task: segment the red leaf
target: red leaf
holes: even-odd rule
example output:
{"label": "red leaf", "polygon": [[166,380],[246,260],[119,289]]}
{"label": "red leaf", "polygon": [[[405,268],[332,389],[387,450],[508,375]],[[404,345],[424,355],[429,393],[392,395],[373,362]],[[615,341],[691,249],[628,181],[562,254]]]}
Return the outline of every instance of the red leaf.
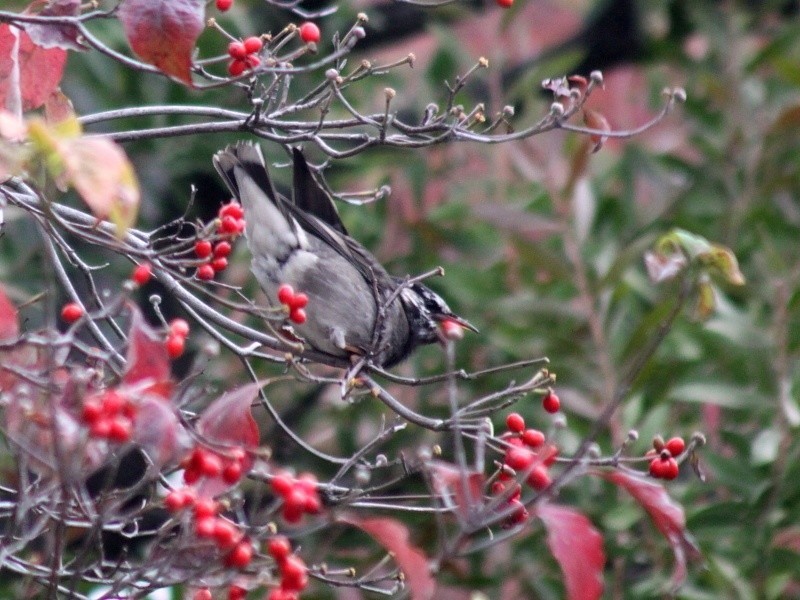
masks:
{"label": "red leaf", "polygon": [[[447,506],[454,504],[459,515],[466,519],[475,508],[480,506],[485,482],[485,475],[481,472],[469,470],[463,478],[460,469],[454,465],[440,461],[434,461],[429,465],[432,485],[436,494],[440,496]],[[466,489],[462,482],[466,480]]]}
{"label": "red leaf", "polygon": [[181,424],[171,405],[162,401],[158,396],[146,395],[137,402],[137,410],[132,440],[141,445],[155,465],[159,467],[178,458],[190,445],[188,435]]}
{"label": "red leaf", "polygon": [[393,557],[397,564],[404,573],[405,579],[409,586],[412,600],[427,600],[434,597],[436,583],[430,572],[427,558],[424,552],[409,542],[409,532],[406,526],[395,519],[385,518],[376,518],[362,519],[352,516],[342,517],[338,520],[360,528],[372,537],[382,546],[392,553]]}
{"label": "red leaf", "polygon": [[125,0],[119,9],[118,16],[131,47],[138,56],[163,72],[187,84],[192,85],[191,74],[192,56],[196,41],[204,27],[204,2],[200,0]]}
{"label": "red leaf", "polygon": [[[204,410],[197,422],[197,431],[205,439],[216,444],[247,449],[258,447],[260,436],[258,426],[251,412],[251,404],[256,399],[260,386],[256,383],[252,383],[221,395]],[[215,496],[232,487],[221,478],[203,478],[195,488],[201,496]],[[252,458],[248,455],[242,462],[243,473],[252,467]]]}
{"label": "red leaf", "polygon": [[123,384],[130,386],[147,383],[147,390],[168,399],[171,393],[170,372],[170,362],[162,335],[148,325],[137,308],[131,304],[131,323],[128,338],[127,369],[122,379]]}
{"label": "red leaf", "polygon": [[655,525],[666,538],[672,547],[676,562],[672,580],[673,585],[676,589],[684,582],[687,572],[687,554],[694,558],[700,558],[700,552],[685,527],[685,516],[682,507],[672,500],[663,486],[641,476],[617,470],[610,472],[596,473],[628,491],[635,500],[647,511]]}
{"label": "red leaf", "polygon": [[[64,49],[83,50],[87,48],[79,42],[80,30],[75,25],[49,23],[51,24],[28,24],[24,27],[36,45],[46,48],[58,47]],[[42,16],[75,16],[79,14],[81,0],[50,0],[47,4],[38,14]]]}
{"label": "red leaf", "polygon": [[586,516],[572,509],[552,504],[543,504],[535,507],[535,513],[542,521],[547,531],[547,544],[564,573],[568,600],[590,600],[601,598],[603,590],[603,572],[605,561],[602,537]]}
{"label": "red leaf", "polygon": [[5,108],[17,116],[23,111],[32,110],[42,105],[53,90],[57,88],[62,77],[67,54],[62,48],[45,49],[35,44],[27,33],[7,24],[0,24],[0,108]]}
{"label": "red leaf", "polygon": [[13,339],[19,336],[19,328],[17,316],[17,310],[7,297],[0,287],[0,341]]}

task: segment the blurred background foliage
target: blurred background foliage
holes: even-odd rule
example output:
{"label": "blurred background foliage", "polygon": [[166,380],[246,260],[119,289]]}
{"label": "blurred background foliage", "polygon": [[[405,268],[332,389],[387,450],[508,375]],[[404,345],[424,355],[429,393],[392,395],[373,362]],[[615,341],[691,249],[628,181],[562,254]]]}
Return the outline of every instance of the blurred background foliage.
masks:
{"label": "blurred background foliage", "polygon": [[[687,469],[668,488],[684,507],[705,561],[692,566],[679,598],[800,598],[800,454],[798,397],[800,377],[800,26],[795,1],[601,0],[518,0],[507,12],[486,1],[460,2],[428,11],[397,3],[340,5],[337,13],[320,20],[324,40],[350,26],[358,10],[372,18],[356,57],[379,61],[416,53],[415,69],[367,79],[350,98],[363,112],[382,110],[384,86],[396,87],[401,111],[421,115],[427,102],[444,100],[444,83],[485,55],[492,66],[458,95],[465,108],[484,101],[490,115],[512,104],[516,128],[537,120],[550,106],[539,85],[543,78],[602,68],[607,86],[589,101],[618,129],[636,127],[658,110],[664,85],[686,87],[688,102],[653,130],[629,140],[611,141],[582,168],[585,139],[560,131],[504,145],[455,144],[421,151],[376,150],[331,165],[325,173],[334,190],[351,191],[389,183],[394,195],[375,205],[341,208],[347,227],[397,274],[418,273],[442,264],[447,276],[430,283],[482,331],[459,344],[458,365],[477,368],[538,356],[549,357],[569,424],[559,435],[567,455],[611,396],[626,367],[650,338],[676,295],[673,286],[648,282],[641,256],[659,235],[677,226],[733,248],[748,282],[743,288],[717,286],[718,312],[703,322],[687,309],[638,380],[599,445],[611,454],[632,427],[641,433],[633,452],[644,453],[652,437],[704,433],[710,442],[701,454],[707,482],[701,482]],[[606,580],[608,598],[662,597],[670,582],[671,552],[638,507],[608,485],[583,478],[565,490],[560,501],[582,508],[602,530],[609,559]],[[191,215],[209,219],[225,196],[209,162],[213,152],[237,136],[219,134],[135,142],[124,146],[135,162],[144,193],[141,227],[153,227],[184,212],[192,183],[199,191]],[[81,115],[126,106],[184,103],[246,108],[247,99],[238,89],[196,93],[157,77],[130,72],[95,54],[71,55],[64,87]],[[558,598],[563,595],[558,568],[543,547],[541,529],[532,525],[530,533],[450,568],[454,587],[478,589],[491,598]],[[271,393],[292,426],[314,445],[340,454],[351,452],[371,434],[385,411],[373,400],[346,406],[325,390],[284,385]],[[2,278],[32,293],[42,288],[41,261],[25,227],[7,228],[0,242]],[[244,36],[279,29],[292,15],[255,1],[241,0],[219,21],[233,33]],[[244,378],[240,365],[223,356],[206,364],[203,376],[223,389]],[[278,448],[278,458],[325,473],[326,467],[302,455],[269,426],[264,441]],[[440,390],[396,390],[402,400],[433,414],[447,409]],[[404,374],[437,372],[443,368],[440,350],[426,347],[398,370]],[[122,130],[183,122],[177,115],[106,123],[89,131]],[[243,244],[225,277],[256,294]],[[500,375],[461,386],[465,398],[503,386],[509,377]],[[534,426],[549,427],[536,399],[525,399],[518,408]],[[209,29],[200,39],[200,57],[222,52],[226,41]],[[415,431],[397,442],[397,449],[432,439]],[[122,34],[110,24],[103,37],[125,50]],[[128,267],[117,259],[118,271],[107,274],[109,284],[125,277]],[[272,162],[286,161],[280,148],[264,145]],[[317,83],[317,76],[294,81],[299,91]],[[140,293],[142,300],[159,289],[153,283]]]}

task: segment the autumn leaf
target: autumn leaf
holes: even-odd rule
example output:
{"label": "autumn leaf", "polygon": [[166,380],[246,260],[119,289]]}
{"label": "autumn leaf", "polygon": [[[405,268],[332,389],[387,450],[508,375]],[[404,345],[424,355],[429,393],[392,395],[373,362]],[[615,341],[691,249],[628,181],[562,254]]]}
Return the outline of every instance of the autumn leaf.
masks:
{"label": "autumn leaf", "polygon": [[192,85],[191,73],[192,59],[196,41],[204,27],[204,9],[205,3],[201,0],[125,0],[120,7],[118,15],[131,48],[144,61],[153,65],[163,72],[187,84]]}
{"label": "autumn leaf", "polygon": [[430,572],[427,558],[423,551],[410,543],[410,537],[408,529],[403,523],[391,518],[368,518],[364,519],[352,515],[344,517],[340,517],[340,521],[357,527],[368,534],[391,553],[395,561],[403,572],[407,583],[411,591],[411,600],[429,600],[435,597],[436,583]]}
{"label": "autumn leaf", "polygon": [[656,527],[668,541],[672,547],[675,559],[675,568],[673,572],[672,583],[675,589],[685,581],[687,574],[687,565],[689,556],[700,559],[700,552],[686,529],[685,515],[681,506],[672,500],[663,486],[641,476],[624,472],[620,470],[609,472],[604,471],[595,473],[627,491],[647,512]]}
{"label": "autumn leaf", "polygon": [[5,341],[15,339],[19,334],[19,328],[17,316],[17,310],[13,303],[12,304],[0,287],[0,341]]}
{"label": "autumn leaf", "polygon": [[[81,36],[79,28],[75,25],[62,23],[49,23],[45,24],[26,24],[26,31],[30,36],[34,43],[44,48],[61,48],[65,50],[84,50],[88,47],[81,43]],[[81,5],[81,0],[49,0],[38,14],[40,16],[76,16],[80,13]],[[41,2],[33,2],[29,9],[35,5]]]}
{"label": "autumn leaf", "polygon": [[74,187],[98,219],[109,220],[116,226],[118,237],[122,237],[135,221],[140,201],[140,192],[133,168],[121,147],[109,139],[101,137],[87,137],[80,134],[81,128],[74,114],[70,115],[68,106],[61,100],[53,100],[46,115],[52,119],[61,119],[51,123],[38,118],[31,119],[28,124],[28,134],[33,147],[44,162],[60,189],[65,190],[69,184]]}
{"label": "autumn leaf", "polygon": [[554,557],[559,564],[564,575],[568,600],[594,600],[602,597],[603,589],[603,571],[605,563],[605,556],[602,537],[586,516],[570,508],[546,503],[535,507],[535,514],[543,523],[547,532],[547,544]]}
{"label": "autumn leaf", "polygon": [[35,44],[26,32],[7,24],[0,24],[0,109],[4,108],[20,118],[23,112],[40,107],[51,93],[60,83],[63,73],[67,55],[66,51],[60,48],[47,49]]}

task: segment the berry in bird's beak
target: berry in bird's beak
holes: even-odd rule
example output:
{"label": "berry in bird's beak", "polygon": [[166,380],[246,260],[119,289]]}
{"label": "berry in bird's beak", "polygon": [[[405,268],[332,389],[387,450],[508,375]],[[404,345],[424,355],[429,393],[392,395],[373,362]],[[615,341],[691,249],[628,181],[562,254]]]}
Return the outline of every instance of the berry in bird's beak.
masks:
{"label": "berry in bird's beak", "polygon": [[457,341],[463,339],[464,335],[464,327],[456,321],[449,319],[444,319],[439,325],[441,334],[446,340]]}
{"label": "berry in bird's beak", "polygon": [[464,330],[467,329],[477,333],[479,330],[466,320],[455,315],[439,316],[433,316],[438,322],[437,333],[440,341],[444,344],[450,341],[456,341],[461,340],[464,336]]}

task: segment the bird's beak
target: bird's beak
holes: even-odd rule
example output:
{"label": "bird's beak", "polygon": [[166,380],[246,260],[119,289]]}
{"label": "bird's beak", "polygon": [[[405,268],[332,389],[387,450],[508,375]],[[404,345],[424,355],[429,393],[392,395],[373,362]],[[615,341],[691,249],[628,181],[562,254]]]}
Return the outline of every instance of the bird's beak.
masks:
{"label": "bird's beak", "polygon": [[448,315],[435,315],[434,317],[438,322],[437,332],[439,339],[443,344],[453,340],[457,340],[462,339],[465,328],[478,334],[478,329],[466,320],[453,314]]}

